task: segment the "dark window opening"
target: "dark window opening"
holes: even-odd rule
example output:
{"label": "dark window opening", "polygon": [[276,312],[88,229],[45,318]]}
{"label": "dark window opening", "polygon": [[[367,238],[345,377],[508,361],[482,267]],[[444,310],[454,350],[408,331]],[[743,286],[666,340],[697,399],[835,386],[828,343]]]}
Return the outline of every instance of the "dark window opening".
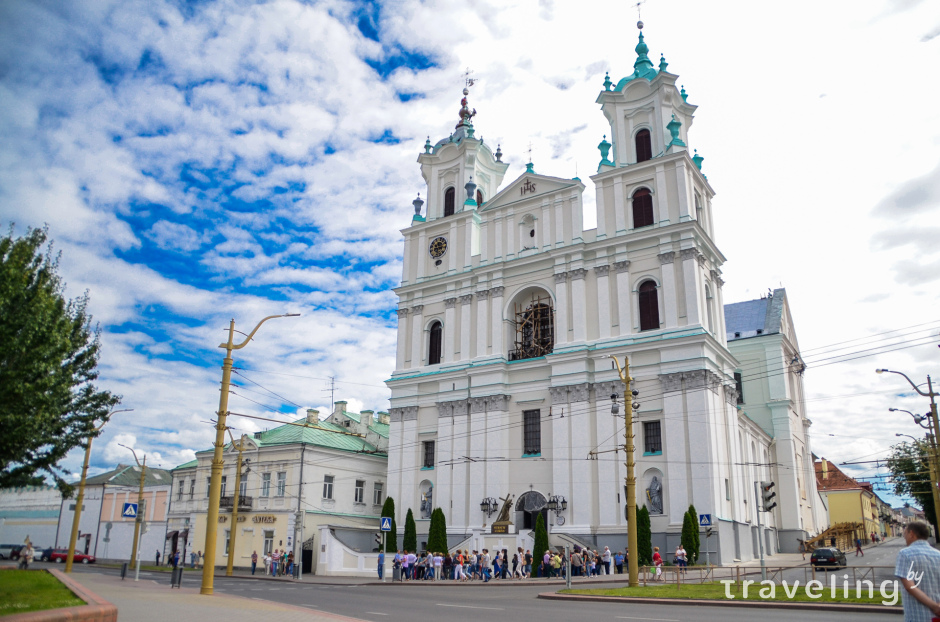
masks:
{"label": "dark window opening", "polygon": [[743,385],[743,378],[741,372],[734,372],[735,387],[737,391],[737,399],[736,403],[739,405],[744,404]]}
{"label": "dark window opening", "polygon": [[638,297],[640,320],[640,331],[657,330],[660,326],[658,303],[658,296],[656,284],[652,281],[645,281],[640,285]]}
{"label": "dark window opening", "polygon": [[425,441],[423,444],[423,455],[424,453],[423,464],[423,468],[434,468],[435,464],[435,441]]}
{"label": "dark window opening", "polygon": [[643,422],[644,438],[644,449],[645,453],[662,453],[661,430],[661,425],[659,421]]}
{"label": "dark window opening", "polygon": [[483,204],[483,197],[482,192],[478,189],[476,192],[476,201],[478,206],[482,206]]}
{"label": "dark window opening", "polygon": [[644,129],[637,132],[635,139],[635,144],[636,148],[637,162],[643,162],[652,159],[651,136],[649,130]]}
{"label": "dark window opening", "polygon": [[440,364],[441,360],[442,340],[442,324],[439,322],[434,322],[430,329],[428,364],[431,365]]}
{"label": "dark window opening", "polygon": [[632,208],[633,210],[633,228],[637,228],[654,225],[653,205],[651,192],[645,188],[641,188],[633,194]]}
{"label": "dark window opening", "polygon": [[534,238],[535,236],[535,230],[533,229],[531,230],[530,231],[530,237]]}
{"label": "dark window opening", "polygon": [[449,216],[455,214],[455,190],[452,186],[445,191],[444,200],[444,216]]}
{"label": "dark window opening", "polygon": [[541,357],[552,353],[554,340],[553,310],[547,299],[540,298],[523,310],[517,305],[515,316],[515,323],[516,333],[514,347],[509,353],[509,361]]}
{"label": "dark window opening", "polygon": [[541,453],[541,431],[540,410],[531,410],[523,411],[524,435],[524,455],[535,455]]}

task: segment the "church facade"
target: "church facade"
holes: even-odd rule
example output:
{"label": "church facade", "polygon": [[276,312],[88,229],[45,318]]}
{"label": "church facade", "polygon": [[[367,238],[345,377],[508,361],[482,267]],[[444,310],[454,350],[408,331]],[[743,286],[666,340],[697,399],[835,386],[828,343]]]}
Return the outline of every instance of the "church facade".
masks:
{"label": "church facade", "polygon": [[[395,498],[400,526],[409,507],[417,512],[419,533],[426,532],[430,508],[443,508],[452,545],[467,537],[490,543],[494,510],[511,498],[516,536],[501,536],[502,546],[531,546],[530,531],[541,513],[554,543],[572,542],[626,548],[624,419],[611,413],[614,398],[623,404],[623,387],[610,356],[628,357],[639,406],[635,414],[638,506],[649,506],[655,545],[675,548],[688,506],[710,516],[716,536],[702,541],[714,564],[757,556],[756,481],[770,479],[770,434],[738,408],[735,376],[739,364],[728,350],[722,294],[724,257],[714,242],[713,190],[701,170],[702,158],[688,149],[688,132],[696,110],[663,59],[654,67],[641,31],[633,73],[614,84],[608,77],[596,100],[611,127],[599,146],[601,160],[595,176],[597,229],[583,230],[582,180],[541,175],[530,161],[523,175],[505,185],[502,152],[476,138],[466,88],[455,133],[432,145],[429,140],[418,160],[426,185],[426,211],[419,196],[411,225],[404,229],[404,270],[399,295],[396,369],[390,380],[389,494]],[[762,514],[765,551],[776,551],[775,513]]]}

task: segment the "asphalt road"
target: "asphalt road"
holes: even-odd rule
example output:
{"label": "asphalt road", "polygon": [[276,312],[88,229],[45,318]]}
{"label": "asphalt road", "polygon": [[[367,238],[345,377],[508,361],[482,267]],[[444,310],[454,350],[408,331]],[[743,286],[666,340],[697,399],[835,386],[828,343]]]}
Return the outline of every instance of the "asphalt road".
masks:
{"label": "asphalt road", "polygon": [[[541,622],[563,622],[600,617],[604,619],[643,622],[752,622],[757,616],[763,621],[862,621],[901,620],[897,614],[868,614],[807,611],[658,604],[654,605],[553,601],[536,599],[539,592],[559,589],[562,585],[482,585],[478,583],[437,585],[412,584],[364,585],[319,585],[216,577],[215,594],[228,594],[289,604],[370,621],[393,621],[412,622],[416,619],[439,619],[443,616],[465,619],[537,620]],[[199,588],[200,576],[195,573],[184,575],[184,587]],[[167,573],[142,573],[140,579],[170,582]],[[116,573],[116,570],[83,566],[79,571]]]}

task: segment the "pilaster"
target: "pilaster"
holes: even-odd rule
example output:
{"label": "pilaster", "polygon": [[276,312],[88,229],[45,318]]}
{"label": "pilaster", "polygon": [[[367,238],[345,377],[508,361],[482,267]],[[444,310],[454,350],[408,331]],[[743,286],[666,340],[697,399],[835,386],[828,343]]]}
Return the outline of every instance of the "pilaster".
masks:
{"label": "pilaster", "polygon": [[568,342],[568,307],[567,272],[554,273],[554,278],[556,286],[555,330],[555,344],[563,344]]}
{"label": "pilaster", "polygon": [[489,293],[489,289],[476,291],[477,303],[477,324],[476,335],[477,339],[475,357],[482,357],[487,355],[488,323],[487,319],[488,314],[487,312]]}
{"label": "pilaster", "polygon": [[632,314],[632,290],[629,270],[630,260],[619,261],[614,262],[613,266],[616,274],[617,290],[618,313],[619,335],[624,336],[632,333],[633,329],[631,316]]}
{"label": "pilaster", "polygon": [[587,326],[586,307],[585,278],[588,270],[581,268],[570,270],[571,282],[572,310],[572,317],[573,339],[575,343],[581,343],[585,341],[587,336],[586,332]]}
{"label": "pilaster", "polygon": [[678,322],[676,279],[674,262],[675,256],[674,252],[670,251],[657,255],[661,265],[662,275],[662,283],[665,323],[665,328],[673,328],[677,326]]}
{"label": "pilaster", "polygon": [[598,335],[600,339],[605,339],[611,336],[610,300],[609,283],[609,265],[600,265],[594,267],[596,277],[597,295],[598,319]]}
{"label": "pilaster", "polygon": [[416,305],[411,309],[412,337],[411,368],[421,367],[423,364],[423,349],[424,339],[423,316],[423,305]]}

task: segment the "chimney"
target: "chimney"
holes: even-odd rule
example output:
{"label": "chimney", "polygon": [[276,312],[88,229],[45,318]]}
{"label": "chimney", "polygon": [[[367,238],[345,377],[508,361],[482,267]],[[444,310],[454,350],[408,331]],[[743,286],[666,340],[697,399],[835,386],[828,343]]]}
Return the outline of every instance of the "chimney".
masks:
{"label": "chimney", "polygon": [[319,411],[314,409],[307,409],[306,414],[307,412],[306,421],[309,424],[319,424]]}
{"label": "chimney", "polygon": [[378,414],[378,422],[386,425],[390,423],[390,417],[388,412],[380,411]]}
{"label": "chimney", "polygon": [[823,458],[821,459],[822,465],[822,476],[823,480],[828,479],[828,464],[827,459]]}
{"label": "chimney", "polygon": [[370,410],[362,410],[360,414],[362,415],[360,420],[363,425],[370,426],[374,421],[374,411]]}
{"label": "chimney", "polygon": [[347,402],[345,401],[338,401],[334,403],[334,409],[333,414],[345,414]]}

